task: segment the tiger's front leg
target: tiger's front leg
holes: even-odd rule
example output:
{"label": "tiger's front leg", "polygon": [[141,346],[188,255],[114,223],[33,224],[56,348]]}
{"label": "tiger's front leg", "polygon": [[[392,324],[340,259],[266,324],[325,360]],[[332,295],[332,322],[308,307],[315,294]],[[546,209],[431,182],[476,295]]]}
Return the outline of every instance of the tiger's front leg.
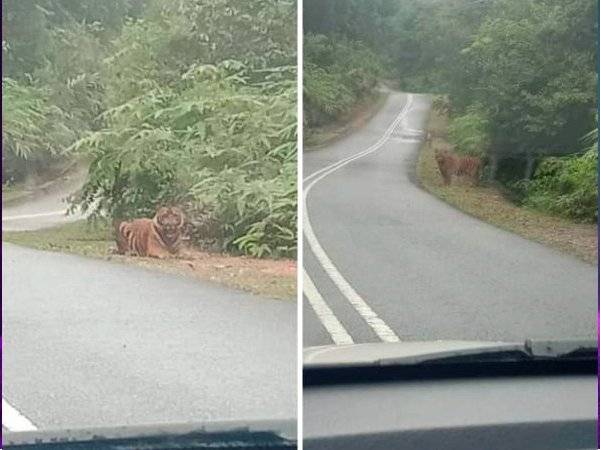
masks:
{"label": "tiger's front leg", "polygon": [[172,254],[166,250],[161,248],[162,247],[153,247],[148,249],[147,254],[148,257],[159,259],[167,259],[172,257]]}

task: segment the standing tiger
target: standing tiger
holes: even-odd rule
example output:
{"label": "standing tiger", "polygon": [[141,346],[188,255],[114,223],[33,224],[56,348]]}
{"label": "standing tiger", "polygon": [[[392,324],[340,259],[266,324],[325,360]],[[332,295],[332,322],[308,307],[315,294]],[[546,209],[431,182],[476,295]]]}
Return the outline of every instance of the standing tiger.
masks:
{"label": "standing tiger", "polygon": [[122,254],[128,254],[146,257],[165,258],[179,251],[184,223],[184,215],[180,208],[174,207],[160,207],[152,219],[144,218],[121,222],[116,227],[116,233],[117,253]]}
{"label": "standing tiger", "polygon": [[435,158],[439,169],[445,184],[450,185],[453,175],[458,176],[464,176],[471,180],[473,184],[477,183],[479,179],[482,166],[481,159],[477,157],[467,156],[461,157],[452,153],[447,150],[441,150],[437,149],[435,153]]}

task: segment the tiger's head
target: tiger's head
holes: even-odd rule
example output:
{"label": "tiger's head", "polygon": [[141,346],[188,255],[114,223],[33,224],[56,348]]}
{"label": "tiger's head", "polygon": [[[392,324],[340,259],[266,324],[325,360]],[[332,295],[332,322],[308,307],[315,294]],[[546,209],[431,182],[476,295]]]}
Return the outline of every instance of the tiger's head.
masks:
{"label": "tiger's head", "polygon": [[182,210],[177,207],[165,207],[163,206],[158,209],[153,219],[154,223],[161,233],[167,244],[172,244],[179,238],[182,232],[185,220],[185,217]]}
{"label": "tiger's head", "polygon": [[443,164],[448,157],[449,155],[448,151],[445,149],[436,148],[435,153],[435,158],[438,164]]}

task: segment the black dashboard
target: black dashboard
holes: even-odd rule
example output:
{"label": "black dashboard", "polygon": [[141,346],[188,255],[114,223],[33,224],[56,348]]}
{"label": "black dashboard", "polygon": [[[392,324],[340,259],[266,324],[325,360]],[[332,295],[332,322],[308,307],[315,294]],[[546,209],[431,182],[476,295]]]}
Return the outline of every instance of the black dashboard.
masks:
{"label": "black dashboard", "polygon": [[444,450],[597,449],[597,379],[595,374],[554,375],[544,376],[461,377],[446,379],[437,378],[367,381],[356,383],[310,383],[304,387],[303,432],[305,449],[357,450],[361,449]]}

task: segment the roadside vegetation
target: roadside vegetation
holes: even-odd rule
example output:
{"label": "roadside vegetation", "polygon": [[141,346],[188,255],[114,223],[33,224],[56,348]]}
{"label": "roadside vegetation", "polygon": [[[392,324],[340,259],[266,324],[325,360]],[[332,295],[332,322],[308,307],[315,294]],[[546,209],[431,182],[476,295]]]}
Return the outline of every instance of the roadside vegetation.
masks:
{"label": "roadside vegetation", "polygon": [[362,127],[378,112],[387,98],[387,94],[384,92],[376,91],[371,94],[365,96],[354,104],[348,111],[341,114],[332,121],[324,123],[323,125],[310,128],[305,127],[306,134],[304,136],[304,151],[316,150],[349,134],[353,131]]}
{"label": "roadside vegetation", "polygon": [[382,73],[381,63],[375,53],[361,42],[350,40],[342,36],[330,36],[309,33],[304,36],[304,119],[309,131],[313,127],[322,126],[333,121],[342,115],[348,113],[357,102],[372,94]]}
{"label": "roadside vegetation", "polygon": [[296,98],[296,58],[295,3],[291,1],[171,0],[29,0],[8,0],[3,6],[12,13],[3,16],[3,192],[9,192],[30,178],[80,159],[92,162],[82,191],[72,199],[72,206],[88,211],[91,223],[153,215],[158,205],[181,204],[189,218],[191,242],[203,247],[208,241],[218,250],[257,257],[294,258],[296,254],[296,165],[297,161]]}
{"label": "roadside vegetation", "polygon": [[[378,73],[395,80],[400,90],[433,94],[435,114],[445,116],[449,122],[444,128],[444,145],[455,153],[480,157],[485,165],[480,193],[500,191],[515,211],[540,211],[544,217],[557,216],[574,225],[596,223],[598,198],[597,165],[598,156],[596,100],[597,75],[596,71],[597,3],[593,0],[412,0],[401,2],[386,0],[350,0],[346,2],[307,0],[309,15],[304,18],[307,34],[304,41],[310,50],[322,41],[359,42],[380,61]],[[316,40],[311,33],[321,33],[329,39]],[[335,112],[340,96],[329,103]],[[489,203],[494,204],[495,194],[490,194]]]}

